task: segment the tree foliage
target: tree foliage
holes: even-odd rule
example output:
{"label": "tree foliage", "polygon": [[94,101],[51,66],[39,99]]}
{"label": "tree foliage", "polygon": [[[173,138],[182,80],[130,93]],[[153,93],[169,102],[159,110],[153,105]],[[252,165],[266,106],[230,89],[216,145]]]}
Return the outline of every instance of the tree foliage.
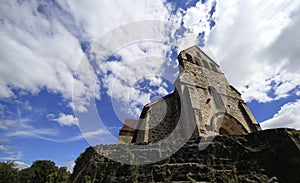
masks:
{"label": "tree foliage", "polygon": [[53,161],[47,160],[36,160],[38,161],[34,161],[31,167],[23,169],[19,171],[19,170],[15,168],[15,164],[12,162],[0,162],[0,183],[55,183],[67,183],[69,182],[70,172],[68,172],[66,167],[57,167]]}
{"label": "tree foliage", "polygon": [[18,182],[19,176],[18,178],[18,173],[19,173],[17,169],[13,167],[16,165],[12,162],[0,162],[0,183],[17,182]]}

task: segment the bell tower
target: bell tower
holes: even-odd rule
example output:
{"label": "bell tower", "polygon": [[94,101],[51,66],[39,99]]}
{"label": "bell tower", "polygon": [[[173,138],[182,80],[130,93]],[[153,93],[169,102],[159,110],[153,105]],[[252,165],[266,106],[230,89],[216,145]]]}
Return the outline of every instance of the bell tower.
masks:
{"label": "bell tower", "polygon": [[[192,137],[209,136],[224,134],[236,135],[250,133],[261,129],[245,102],[242,100],[241,95],[234,87],[229,84],[224,74],[221,70],[219,65],[215,62],[199,48],[197,46],[193,46],[180,52],[177,58],[179,63],[179,75],[174,84],[176,88],[174,92],[158,100],[144,106],[139,120],[135,122],[134,126],[135,130],[132,128],[130,133],[124,131],[125,127],[130,125],[126,123],[120,131],[119,140],[121,144],[120,139],[131,139],[127,143],[149,143],[159,141],[169,136],[179,123],[180,125],[181,133],[186,134],[193,131]],[[124,137],[124,134],[131,136],[129,137]]]}
{"label": "bell tower", "polygon": [[182,115],[185,115],[181,118],[184,120],[194,121],[197,125],[197,129],[194,134],[197,136],[205,136],[223,134],[243,134],[253,132],[261,129],[249,109],[241,98],[241,94],[232,86],[228,82],[224,74],[221,70],[219,65],[215,62],[199,48],[196,45],[180,52],[178,56],[179,66],[180,73],[175,83],[176,88],[181,95],[181,109],[183,109]]}

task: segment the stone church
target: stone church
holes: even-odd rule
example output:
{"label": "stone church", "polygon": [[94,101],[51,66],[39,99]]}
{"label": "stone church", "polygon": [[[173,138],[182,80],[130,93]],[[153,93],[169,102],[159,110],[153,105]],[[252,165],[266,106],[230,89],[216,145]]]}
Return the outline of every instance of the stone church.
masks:
{"label": "stone church", "polygon": [[194,131],[189,138],[227,134],[232,135],[244,134],[262,130],[239,93],[234,87],[229,84],[224,74],[221,70],[219,65],[216,63],[199,48],[197,46],[193,46],[180,52],[177,58],[179,62],[179,75],[174,84],[175,88],[174,92],[158,100],[144,106],[139,120],[133,120],[129,119],[125,120],[124,124],[119,133],[118,143],[132,143],[136,144],[157,142],[169,136],[179,124],[183,136],[190,130]]}

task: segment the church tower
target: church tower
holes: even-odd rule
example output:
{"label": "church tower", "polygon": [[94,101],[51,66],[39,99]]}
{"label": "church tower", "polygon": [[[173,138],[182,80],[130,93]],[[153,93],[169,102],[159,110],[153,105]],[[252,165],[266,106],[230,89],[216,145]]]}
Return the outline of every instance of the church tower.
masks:
{"label": "church tower", "polygon": [[[221,70],[219,65],[206,55],[198,46],[193,46],[180,52],[178,56],[180,74],[174,84],[176,88],[174,92],[160,99],[149,104],[145,105],[139,119],[133,125],[131,120],[130,128],[125,127],[130,125],[125,122],[123,127],[120,131],[119,139],[119,143],[149,143],[159,141],[169,136],[179,123],[183,133],[193,130],[191,137],[208,136],[223,134],[227,134],[234,135],[250,133],[261,129],[259,125],[256,121],[251,112],[241,97],[241,94],[232,86],[228,82],[224,74]],[[124,129],[130,129],[131,131],[125,133]]]}

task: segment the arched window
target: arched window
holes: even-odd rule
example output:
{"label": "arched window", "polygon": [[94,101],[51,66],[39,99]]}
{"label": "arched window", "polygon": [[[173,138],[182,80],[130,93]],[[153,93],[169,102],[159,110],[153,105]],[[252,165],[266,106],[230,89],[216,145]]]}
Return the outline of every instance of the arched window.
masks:
{"label": "arched window", "polygon": [[186,55],[188,61],[194,64],[195,64],[195,63],[192,56],[190,54],[186,53],[185,55]]}
{"label": "arched window", "polygon": [[213,71],[218,72],[216,65],[214,63],[210,63],[210,65]]}

